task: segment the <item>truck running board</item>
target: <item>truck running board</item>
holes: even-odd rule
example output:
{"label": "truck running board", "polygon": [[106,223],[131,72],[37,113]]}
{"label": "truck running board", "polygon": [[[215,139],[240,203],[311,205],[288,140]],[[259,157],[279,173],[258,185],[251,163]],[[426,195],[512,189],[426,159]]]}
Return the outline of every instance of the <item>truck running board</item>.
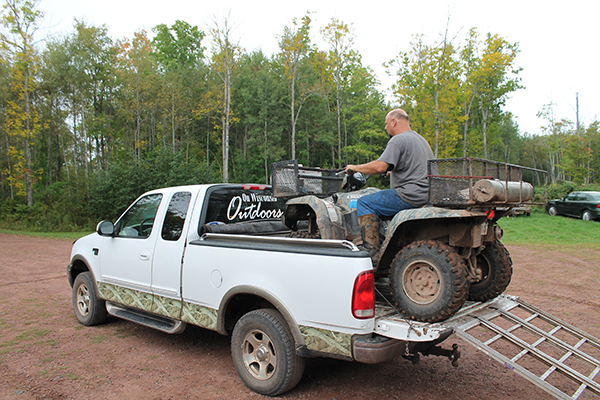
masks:
{"label": "truck running board", "polygon": [[456,316],[440,324],[454,327],[455,334],[483,352],[552,395],[560,399],[577,399],[584,393],[600,396],[600,340],[513,296],[501,295],[476,311]]}
{"label": "truck running board", "polygon": [[175,320],[144,312],[140,310],[130,308],[114,303],[106,301],[106,306],[107,310],[110,315],[152,328],[170,334],[178,334],[183,332],[188,324],[181,321]]}

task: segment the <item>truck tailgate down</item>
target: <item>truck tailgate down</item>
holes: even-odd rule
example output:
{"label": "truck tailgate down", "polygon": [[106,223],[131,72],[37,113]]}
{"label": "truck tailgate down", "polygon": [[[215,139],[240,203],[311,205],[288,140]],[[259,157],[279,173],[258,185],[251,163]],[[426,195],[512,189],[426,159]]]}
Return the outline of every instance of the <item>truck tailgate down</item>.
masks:
{"label": "truck tailgate down", "polygon": [[435,340],[441,332],[452,327],[455,334],[467,342],[555,397],[561,399],[577,399],[585,393],[593,398],[600,395],[600,340],[533,306],[514,296],[502,295],[485,303],[469,302],[453,317],[440,323],[430,324],[405,320],[390,306],[378,304],[375,332],[383,336],[409,341],[426,341]]}

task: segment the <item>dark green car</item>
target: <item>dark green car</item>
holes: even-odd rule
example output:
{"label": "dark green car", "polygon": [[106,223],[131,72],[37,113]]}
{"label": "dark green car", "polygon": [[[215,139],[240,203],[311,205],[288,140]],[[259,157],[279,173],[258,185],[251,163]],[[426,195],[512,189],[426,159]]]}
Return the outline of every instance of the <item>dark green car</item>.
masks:
{"label": "dark green car", "polygon": [[549,215],[561,215],[579,218],[586,220],[600,220],[600,192],[590,191],[581,191],[579,192],[573,192],[561,199],[550,200],[546,205],[546,209]]}

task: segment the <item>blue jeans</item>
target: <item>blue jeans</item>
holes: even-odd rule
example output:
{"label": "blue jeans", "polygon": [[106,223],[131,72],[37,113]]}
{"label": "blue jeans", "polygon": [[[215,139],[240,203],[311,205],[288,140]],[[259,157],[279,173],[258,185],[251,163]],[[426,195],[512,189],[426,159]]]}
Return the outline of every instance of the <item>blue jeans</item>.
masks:
{"label": "blue jeans", "polygon": [[395,189],[387,189],[359,198],[357,204],[357,212],[359,216],[370,214],[375,214],[378,218],[393,216],[400,211],[407,209],[416,208],[416,207],[405,202],[404,202]]}

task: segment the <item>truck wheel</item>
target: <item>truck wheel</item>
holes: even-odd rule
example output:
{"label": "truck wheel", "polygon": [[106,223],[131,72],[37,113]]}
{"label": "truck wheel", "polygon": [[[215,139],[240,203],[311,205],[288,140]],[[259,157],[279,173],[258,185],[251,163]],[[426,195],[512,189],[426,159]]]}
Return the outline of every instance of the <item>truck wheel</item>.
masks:
{"label": "truck wheel", "polygon": [[477,266],[482,269],[483,277],[481,281],[477,282],[471,282],[468,299],[474,301],[486,301],[496,297],[505,291],[511,281],[512,273],[512,260],[508,251],[500,241],[486,242],[486,247],[477,257]]}
{"label": "truck wheel", "polygon": [[278,311],[270,309],[260,309],[248,313],[241,317],[234,327],[231,341],[232,357],[237,373],[245,384],[252,390],[260,394],[271,396],[276,396],[293,388],[300,380],[304,371],[304,359],[296,354],[293,337],[284,318]]}
{"label": "truck wheel", "polygon": [[105,301],[97,297],[95,285],[92,276],[90,272],[84,272],[77,275],[72,288],[72,302],[75,315],[79,322],[84,325],[89,326],[97,325],[105,322],[108,316],[106,308]]}
{"label": "truck wheel", "polygon": [[425,322],[437,322],[448,318],[461,308],[467,297],[469,284],[467,280],[464,262],[452,247],[435,240],[414,242],[403,249],[393,260],[390,275],[390,282],[393,298],[400,311],[408,318]]}

